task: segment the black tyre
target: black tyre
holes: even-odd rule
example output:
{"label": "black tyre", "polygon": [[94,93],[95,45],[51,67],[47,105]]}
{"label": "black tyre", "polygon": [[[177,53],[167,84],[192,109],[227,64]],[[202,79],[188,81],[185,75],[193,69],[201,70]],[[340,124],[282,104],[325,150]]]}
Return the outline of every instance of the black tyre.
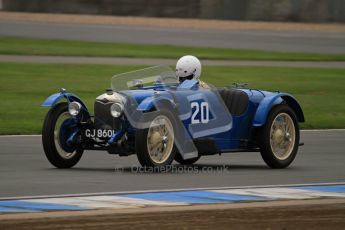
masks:
{"label": "black tyre", "polygon": [[266,123],[265,126],[260,129],[258,133],[258,142],[263,160],[264,160],[269,167],[274,168],[285,168],[289,166],[292,162],[296,156],[298,150],[299,144],[300,135],[298,123],[296,116],[294,112],[289,106],[284,104],[285,105],[277,105],[271,110]]}
{"label": "black tyre", "polygon": [[140,129],[136,130],[135,139],[135,145],[136,149],[137,157],[140,163],[144,167],[153,167],[159,169],[159,167],[163,167],[171,164],[176,154],[176,150],[174,144],[174,127],[175,121],[172,115],[167,111],[160,111],[153,119],[150,124],[150,127],[146,129]]}
{"label": "black tyre", "polygon": [[200,156],[196,157],[197,158],[186,159],[186,160],[182,158],[182,156],[178,153],[176,153],[175,157],[175,161],[182,165],[191,165],[198,161],[200,158]]}
{"label": "black tyre", "polygon": [[71,131],[68,127],[63,130],[64,135],[60,134],[62,124],[65,124],[65,122],[69,122],[71,117],[68,112],[68,103],[59,103],[49,110],[45,118],[42,130],[42,141],[45,154],[47,158],[51,164],[58,168],[70,168],[78,163],[84,151],[75,147],[69,146],[66,143],[66,139],[60,138],[63,136],[67,137]]}

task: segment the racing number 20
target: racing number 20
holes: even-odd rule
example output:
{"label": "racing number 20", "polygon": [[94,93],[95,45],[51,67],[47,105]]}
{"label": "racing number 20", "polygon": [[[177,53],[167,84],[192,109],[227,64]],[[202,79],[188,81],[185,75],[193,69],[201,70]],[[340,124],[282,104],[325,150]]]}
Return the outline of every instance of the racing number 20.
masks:
{"label": "racing number 20", "polygon": [[[191,105],[192,112],[194,108],[195,109],[192,115],[191,119],[191,123],[193,124],[197,124],[202,123],[204,124],[209,122],[209,106],[207,102],[201,102],[200,104],[197,102],[192,102]],[[198,118],[196,118],[199,112],[200,112],[200,119]]]}

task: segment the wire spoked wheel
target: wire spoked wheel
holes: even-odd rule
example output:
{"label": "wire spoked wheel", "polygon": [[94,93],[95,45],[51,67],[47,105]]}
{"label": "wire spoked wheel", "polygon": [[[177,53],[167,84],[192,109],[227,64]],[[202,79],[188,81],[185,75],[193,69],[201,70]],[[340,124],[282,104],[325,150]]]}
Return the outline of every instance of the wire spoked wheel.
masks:
{"label": "wire spoked wheel", "polygon": [[294,112],[288,105],[282,104],[274,107],[270,112],[265,125],[258,130],[258,144],[260,148],[261,155],[266,164],[272,168],[284,168],[289,166],[292,162],[297,154],[299,142],[300,137],[298,124],[296,116]]}
{"label": "wire spoked wheel", "polygon": [[174,143],[174,133],[172,125],[170,121],[167,117],[163,115],[158,115],[152,122],[148,131],[147,144],[148,151],[152,161],[157,164],[161,164],[166,161],[172,151]]}
{"label": "wire spoked wheel", "polygon": [[160,111],[160,113],[152,119],[148,128],[146,129],[139,129],[136,131],[136,135],[135,139],[136,143],[136,150],[138,159],[142,166],[154,167],[158,167],[170,165],[174,158],[176,153],[174,143],[175,140],[174,135],[174,120],[172,116],[169,112]]}
{"label": "wire spoked wheel", "polygon": [[270,134],[270,143],[272,151],[276,158],[280,160],[284,160],[288,158],[291,154],[293,150],[296,136],[295,131],[294,123],[291,117],[286,113],[279,113],[275,118],[273,122],[272,123]]}

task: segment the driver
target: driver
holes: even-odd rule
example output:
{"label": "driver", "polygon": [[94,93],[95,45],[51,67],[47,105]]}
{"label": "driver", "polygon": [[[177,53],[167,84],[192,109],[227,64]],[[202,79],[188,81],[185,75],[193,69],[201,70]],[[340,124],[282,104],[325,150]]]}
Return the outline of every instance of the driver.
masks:
{"label": "driver", "polygon": [[209,88],[209,86],[205,83],[200,80],[199,80],[201,73],[201,64],[199,60],[199,59],[194,56],[190,55],[187,55],[182,57],[177,61],[176,68],[176,75],[178,78],[180,83],[181,83],[186,80],[193,80],[191,79],[198,81],[199,85],[200,86],[204,88]]}

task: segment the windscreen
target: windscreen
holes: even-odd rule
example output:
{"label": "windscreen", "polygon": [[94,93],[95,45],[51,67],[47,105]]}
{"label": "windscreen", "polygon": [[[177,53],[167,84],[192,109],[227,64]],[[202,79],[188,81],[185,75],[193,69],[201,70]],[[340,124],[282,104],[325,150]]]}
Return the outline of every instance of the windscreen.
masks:
{"label": "windscreen", "polygon": [[113,76],[111,80],[111,87],[114,91],[129,90],[158,85],[168,86],[172,84],[176,84],[178,82],[178,78],[176,76],[174,71],[168,66],[155,66],[139,70],[118,74]]}

